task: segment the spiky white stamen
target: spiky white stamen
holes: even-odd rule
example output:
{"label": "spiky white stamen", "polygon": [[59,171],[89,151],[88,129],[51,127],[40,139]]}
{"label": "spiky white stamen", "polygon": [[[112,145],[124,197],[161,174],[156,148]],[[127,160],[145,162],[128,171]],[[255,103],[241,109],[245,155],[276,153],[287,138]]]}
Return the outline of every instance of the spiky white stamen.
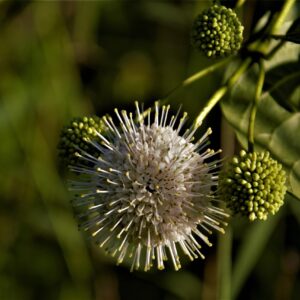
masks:
{"label": "spiky white stamen", "polygon": [[82,229],[89,232],[94,240],[121,263],[125,259],[131,259],[131,269],[139,269],[142,264],[146,272],[153,266],[155,260],[158,269],[164,269],[164,261],[170,257],[175,269],[180,269],[178,249],[192,260],[198,257],[205,258],[200,251],[201,241],[211,247],[207,234],[211,234],[211,228],[223,233],[224,219],[228,215],[212,203],[218,202],[212,189],[218,178],[216,171],[216,163],[205,163],[205,160],[219,153],[209,149],[201,154],[197,152],[207,146],[210,129],[196,142],[192,143],[197,128],[190,128],[180,137],[180,133],[187,119],[186,113],[177,121],[179,114],[169,116],[170,106],[163,106],[160,112],[158,103],[155,104],[154,119],[152,124],[151,109],[145,119],[136,102],[137,124],[130,112],[114,110],[120,123],[116,125],[111,117],[103,117],[108,133],[97,133],[99,140],[91,142],[99,152],[99,157],[94,157],[83,151],[79,151],[78,156],[90,163],[70,167],[73,171],[83,175],[70,183],[70,189],[83,194],[76,195],[72,203],[78,212],[78,218]]}

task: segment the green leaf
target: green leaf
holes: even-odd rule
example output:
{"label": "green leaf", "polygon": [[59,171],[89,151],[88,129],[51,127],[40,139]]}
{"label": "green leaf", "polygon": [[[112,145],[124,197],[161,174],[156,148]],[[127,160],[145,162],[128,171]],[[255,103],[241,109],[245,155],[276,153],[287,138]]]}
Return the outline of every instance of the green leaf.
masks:
{"label": "green leaf", "polygon": [[236,299],[245,281],[258,261],[277,223],[280,218],[280,212],[266,221],[253,223],[245,234],[245,236],[238,252],[238,255],[233,269],[232,282],[232,300]]}
{"label": "green leaf", "polygon": [[[265,90],[269,92],[274,99],[275,100],[288,111],[294,112],[300,109],[300,94],[298,89],[298,97],[296,97],[296,91],[299,86],[300,88],[300,61],[296,62],[288,62],[277,66],[271,69],[266,75]],[[295,94],[293,98],[292,96]]]}
{"label": "green leaf", "polygon": [[[255,145],[257,150],[266,149],[271,153],[273,157],[282,163],[288,174],[288,181],[292,192],[298,197],[300,196],[300,112],[296,111],[298,108],[299,99],[295,102],[291,102],[292,95],[299,92],[300,81],[299,62],[288,61],[274,67],[267,72],[265,90],[260,100],[256,117],[255,126]],[[245,149],[247,146],[247,135],[250,109],[254,96],[257,77],[257,67],[252,67],[240,80],[232,90],[230,97],[222,102],[222,109],[225,116],[229,123],[233,126],[240,141]],[[294,101],[298,98],[294,96]]]}
{"label": "green leaf", "polygon": [[298,18],[295,20],[294,20],[292,24],[288,30],[287,33],[291,33],[298,32],[300,31],[300,17]]}
{"label": "green leaf", "polygon": [[291,42],[298,44],[300,44],[300,18],[299,18],[294,21],[289,29],[285,35],[277,35],[271,36],[275,39],[278,39],[286,41]]}
{"label": "green leaf", "polygon": [[292,42],[296,44],[300,44],[300,31],[297,31],[289,34],[283,35],[273,35],[272,38],[281,40],[289,42]]}

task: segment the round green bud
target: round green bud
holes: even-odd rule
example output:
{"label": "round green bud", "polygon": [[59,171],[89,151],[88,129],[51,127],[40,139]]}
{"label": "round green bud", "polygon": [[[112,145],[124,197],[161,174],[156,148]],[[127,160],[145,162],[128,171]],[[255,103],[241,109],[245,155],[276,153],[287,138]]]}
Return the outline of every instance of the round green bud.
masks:
{"label": "round green bud", "polygon": [[193,26],[191,34],[191,42],[192,46],[201,51],[208,57],[214,57],[227,56],[235,53],[240,49],[243,39],[243,30],[244,28],[241,24],[235,12],[231,9],[224,6],[215,4],[206,10],[203,11],[196,19]]}
{"label": "round green bud", "polygon": [[239,155],[234,157],[228,162],[225,165],[219,176],[219,192],[220,196],[226,203],[228,208],[235,214],[240,214],[248,217],[251,222],[257,219],[266,220],[269,213],[274,215],[284,203],[284,198],[286,191],[286,174],[282,167],[282,165],[275,160],[271,158],[269,152],[247,152],[242,150]]}
{"label": "round green bud", "polygon": [[103,119],[96,116],[90,117],[77,117],[72,119],[69,124],[63,127],[60,134],[60,139],[58,145],[58,154],[63,164],[67,166],[74,164],[78,161],[80,151],[84,151],[92,155],[96,154],[97,151],[95,147],[89,142],[98,138],[97,132],[103,134],[107,129],[104,123]]}

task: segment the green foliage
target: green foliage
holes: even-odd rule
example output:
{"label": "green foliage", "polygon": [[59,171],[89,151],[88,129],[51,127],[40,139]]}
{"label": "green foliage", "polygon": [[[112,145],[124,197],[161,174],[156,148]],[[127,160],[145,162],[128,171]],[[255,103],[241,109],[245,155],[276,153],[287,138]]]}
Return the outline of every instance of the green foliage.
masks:
{"label": "green foliage", "polygon": [[[57,157],[57,145],[61,128],[74,116],[105,114],[117,106],[131,106],[133,100],[144,101],[152,106],[153,99],[161,98],[190,75],[201,71],[211,63],[206,57],[190,52],[189,34],[195,14],[201,13],[212,2],[198,1],[165,2],[149,1],[136,1],[132,6],[130,1],[75,1],[71,2],[1,1],[0,6],[0,133],[1,137],[0,158],[1,193],[0,226],[0,299],[64,299],[201,299],[216,298],[218,281],[222,281],[220,294],[233,294],[232,298],[253,299],[264,298],[264,289],[274,294],[279,290],[288,290],[282,277],[288,280],[293,299],[299,299],[297,268],[299,248],[300,203],[295,196],[300,196],[299,127],[299,48],[291,48],[289,42],[268,62],[264,92],[258,111],[255,130],[256,150],[267,149],[287,169],[290,188],[295,195],[288,194],[286,198],[286,214],[279,213],[265,221],[249,225],[235,217],[232,226],[233,239],[226,234],[220,241],[220,253],[216,257],[215,248],[202,250],[206,253],[206,261],[197,261],[191,265],[185,262],[183,271],[147,274],[129,273],[126,269],[118,268],[96,247],[88,248],[83,237],[77,230],[64,180],[59,172]],[[223,102],[223,112],[235,129],[240,141],[245,147],[249,113],[257,78],[257,72],[254,66],[232,91],[232,98]],[[221,83],[222,71],[201,79],[169,98],[174,105],[183,104],[192,119],[196,117],[210,95]],[[239,10],[244,17],[248,35],[252,23],[270,10],[267,26],[272,23],[286,1],[261,1],[257,10],[249,0]],[[284,262],[289,248],[296,253],[292,262],[295,272],[286,272]],[[220,128],[218,110],[204,120],[213,128]],[[264,260],[263,276],[258,276],[259,260],[267,254],[277,263]],[[290,31],[286,39],[297,41],[297,31]],[[240,1],[221,1],[233,7]],[[220,277],[217,281],[217,262],[220,258]],[[276,242],[273,238],[279,231],[283,233]],[[216,144],[220,137],[214,135]],[[231,245],[235,256],[231,256]],[[254,37],[261,38],[261,32]]]}
{"label": "green foliage", "polygon": [[291,113],[296,112],[300,110],[300,92],[299,88],[300,78],[300,60],[297,61],[287,62],[278,65],[269,70],[267,74],[267,79],[265,83],[265,90],[269,92],[272,97],[278,104]]}
{"label": "green foliage", "polygon": [[[299,83],[300,77],[298,61],[288,61],[278,66],[271,67],[266,75],[266,81],[268,85],[265,86],[263,94],[259,103],[255,124],[255,143],[258,149],[267,149],[275,159],[277,159],[286,168],[288,175],[288,183],[292,192],[294,192],[299,198],[300,192],[300,145],[298,141],[300,140],[300,115],[296,110],[299,99]],[[222,102],[222,109],[226,118],[235,129],[243,146],[247,148],[247,135],[250,109],[254,95],[257,72],[256,68],[252,67],[241,79],[232,91],[230,96],[227,100]],[[289,51],[285,48],[278,52],[277,57],[280,57]],[[294,48],[287,48],[292,50],[290,54],[294,53]],[[283,93],[288,89],[289,93]],[[279,104],[284,103],[284,107]]]}

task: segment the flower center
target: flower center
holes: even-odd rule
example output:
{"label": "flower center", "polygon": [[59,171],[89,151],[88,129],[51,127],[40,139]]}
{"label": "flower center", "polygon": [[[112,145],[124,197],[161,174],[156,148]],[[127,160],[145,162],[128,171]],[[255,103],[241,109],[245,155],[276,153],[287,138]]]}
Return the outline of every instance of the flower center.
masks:
{"label": "flower center", "polygon": [[149,181],[146,186],[146,190],[152,194],[156,192],[156,189],[153,188],[151,183]]}

